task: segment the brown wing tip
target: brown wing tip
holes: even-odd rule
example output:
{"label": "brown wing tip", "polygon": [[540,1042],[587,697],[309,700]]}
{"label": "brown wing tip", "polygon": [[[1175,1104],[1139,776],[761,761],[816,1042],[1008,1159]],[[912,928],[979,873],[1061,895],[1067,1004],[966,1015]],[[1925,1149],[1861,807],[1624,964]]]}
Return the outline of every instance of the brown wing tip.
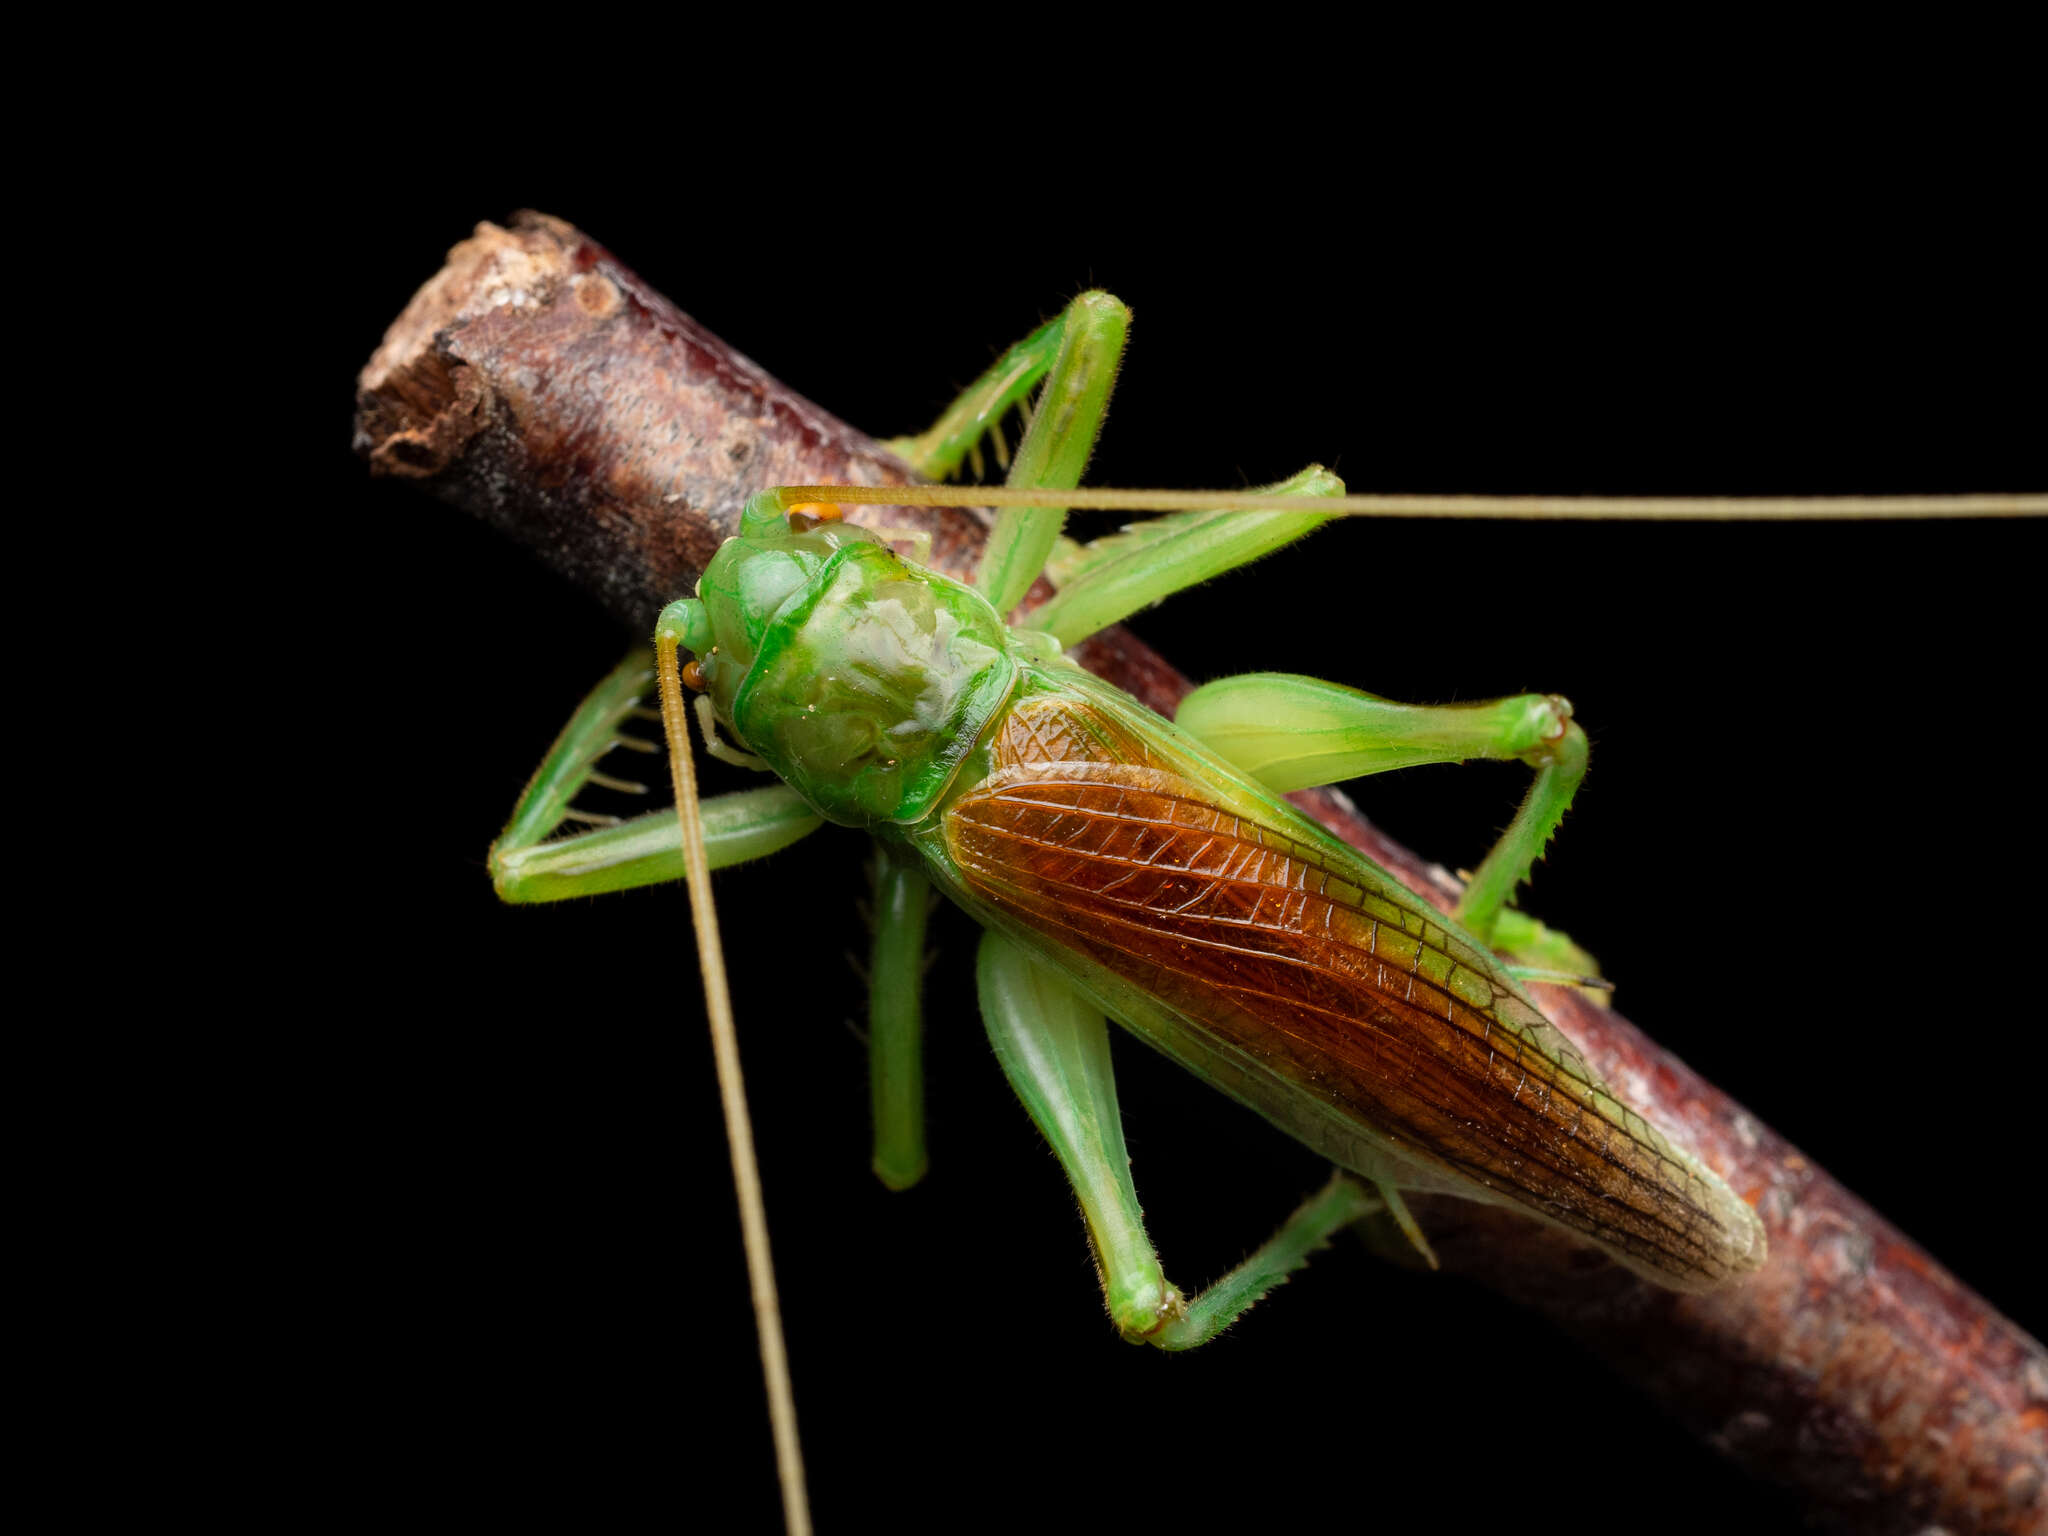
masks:
{"label": "brown wing tip", "polygon": [[1760,1269],[1770,1256],[1767,1229],[1757,1211],[1709,1172],[1716,1198],[1707,1202],[1716,1241],[1691,1263],[1663,1265],[1635,1260],[1631,1266],[1663,1288],[1690,1294],[1708,1293],[1738,1282]]}
{"label": "brown wing tip", "polygon": [[1769,1243],[1766,1228],[1758,1212],[1746,1202],[1735,1196],[1732,1203],[1740,1213],[1740,1235],[1743,1241],[1739,1251],[1734,1256],[1731,1268],[1734,1278],[1746,1275],[1760,1269],[1769,1257]]}

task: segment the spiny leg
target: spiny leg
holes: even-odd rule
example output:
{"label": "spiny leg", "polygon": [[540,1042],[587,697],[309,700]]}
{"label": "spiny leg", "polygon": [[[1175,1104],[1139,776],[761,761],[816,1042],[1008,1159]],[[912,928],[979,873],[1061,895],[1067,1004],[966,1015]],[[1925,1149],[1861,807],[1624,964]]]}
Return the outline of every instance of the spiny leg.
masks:
{"label": "spiny leg", "polygon": [[[982,562],[978,584],[1000,612],[1009,613],[1043,570],[1063,589],[1034,616],[1034,625],[1070,645],[1169,595],[1256,559],[1320,526],[1327,519],[1310,511],[1205,511],[1160,517],[1082,546],[1069,544],[1055,566],[1049,563],[1065,513],[1058,508],[1010,507],[1001,512]],[[951,474],[1010,408],[1021,403],[1042,376],[1046,383],[1007,478],[1012,488],[1072,490],[1077,485],[1098,434],[1128,330],[1129,310],[1106,292],[1080,294],[1061,316],[1013,347],[954,403],[927,432],[888,444],[923,474],[937,478]],[[1342,481],[1316,465],[1289,480],[1253,493],[1314,497],[1342,495]]]}
{"label": "spiny leg", "polygon": [[[590,691],[554,741],[525,788],[500,842],[520,849],[540,842],[566,820],[603,820],[578,811],[572,804],[575,795],[592,779],[596,763],[614,749],[624,747],[653,755],[660,751],[658,744],[623,732],[626,720],[651,715],[641,701],[654,687],[655,665],[651,649],[640,647],[631,652]],[[628,783],[597,774],[596,783],[644,795],[648,787],[643,783]]]}
{"label": "spiny leg", "polygon": [[[1534,754],[1522,757],[1538,769],[1528,792],[1514,818],[1472,876],[1452,916],[1487,944],[1498,938],[1499,921],[1562,820],[1588,768],[1589,745],[1581,727],[1568,720],[1562,733]],[[1591,957],[1558,934],[1546,931],[1548,957],[1568,957],[1567,963],[1582,976],[1597,976],[1598,967]]]}
{"label": "spiny leg", "polygon": [[[520,847],[502,838],[492,846],[489,864],[499,899],[512,904],[542,903],[681,880],[685,871],[679,847],[677,813],[672,806],[591,831]],[[715,871],[759,859],[787,847],[824,825],[813,809],[785,785],[777,784],[710,797],[699,803],[709,868]]]}
{"label": "spiny leg", "polygon": [[914,858],[897,845],[876,842],[874,929],[868,981],[870,990],[869,1027],[870,1084],[873,1115],[873,1172],[891,1190],[905,1190],[919,1182],[928,1169],[923,1080],[921,998],[925,957],[925,934],[932,889]]}
{"label": "spiny leg", "polygon": [[[1071,490],[1078,485],[1098,435],[1127,336],[1130,311],[1110,294],[1094,291],[1077,296],[1060,318],[1057,344],[1029,427],[1009,469],[1007,485],[1024,489]],[[1059,535],[1065,515],[1064,506],[1007,506],[998,516],[984,550],[976,585],[1000,614],[1009,615],[1037,579]]]}
{"label": "spiny leg", "polygon": [[1052,365],[1066,330],[1067,316],[1064,312],[1012,347],[957,398],[925,433],[888,440],[885,446],[907,462],[921,476],[935,480],[949,479],[967,459],[978,479],[981,475],[980,444],[985,436],[994,444],[1000,468],[1009,469],[1009,452],[999,424],[1011,410],[1024,407],[1030,393]]}
{"label": "spiny leg", "polygon": [[[1379,1199],[1346,1174],[1337,1171],[1323,1188],[1301,1205],[1263,1246],[1199,1295],[1185,1303],[1184,1315],[1167,1323],[1150,1342],[1166,1350],[1185,1350],[1211,1341],[1260,1298],[1300,1268],[1342,1228],[1383,1208]],[[1433,1268],[1435,1263],[1424,1242],[1423,1249]]]}
{"label": "spiny leg", "polygon": [[1175,722],[1237,767],[1282,792],[1424,763],[1517,758],[1538,771],[1518,814],[1473,875],[1453,917],[1484,944],[1506,937],[1544,969],[1588,975],[1598,969],[1582,949],[1517,913],[1501,934],[1509,901],[1554,832],[1587,769],[1588,743],[1562,696],[1529,694],[1471,706],[1402,705],[1340,684],[1288,674],[1247,674],[1204,685],[1182,701]]}
{"label": "spiny leg", "polygon": [[[1080,295],[1056,318],[1013,347],[960,396],[925,433],[891,440],[887,445],[926,477],[944,479],[970,458],[979,477],[981,438],[990,436],[1012,487],[1070,490],[1077,485],[1099,431],[1128,331],[1129,310],[1110,294],[1094,290]],[[1007,615],[1035,581],[1058,534],[1065,511],[1055,507],[1017,507],[1001,514],[985,550],[977,585]],[[1009,455],[999,422],[1015,406],[1029,410],[1029,424],[1013,460]],[[1026,406],[1027,396],[1044,380],[1035,409]]]}
{"label": "spiny leg", "polygon": [[[578,809],[573,802],[587,783],[627,793],[646,793],[647,787],[600,772],[595,765],[614,750],[629,749],[656,756],[662,748],[622,729],[629,719],[650,714],[639,702],[654,687],[654,656],[645,648],[634,651],[592,690],[563,729],[524,790],[507,827],[491,848],[489,864],[499,898],[511,903],[545,902],[682,879],[685,869],[674,807],[623,820]],[[796,842],[823,822],[794,792],[779,784],[710,798],[701,802],[708,867],[717,869],[759,858]],[[561,826],[580,820],[596,829],[561,838],[554,835]]]}
{"label": "spiny leg", "polygon": [[1112,1320],[1125,1339],[1175,1350],[1206,1343],[1295,1270],[1341,1226],[1379,1209],[1379,1202],[1341,1174],[1293,1214],[1274,1237],[1215,1286],[1189,1301],[1168,1283],[1143,1224],[1125,1149],[1104,1016],[1063,978],[1033,961],[1021,947],[990,931],[982,940],[976,972],[984,1023],[1005,1074],[1067,1173],[1082,1209]]}

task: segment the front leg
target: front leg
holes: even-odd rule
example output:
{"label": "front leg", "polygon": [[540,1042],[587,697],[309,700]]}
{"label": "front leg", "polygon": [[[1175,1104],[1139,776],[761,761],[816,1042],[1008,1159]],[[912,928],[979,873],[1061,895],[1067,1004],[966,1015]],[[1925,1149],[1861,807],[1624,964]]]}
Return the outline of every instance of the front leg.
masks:
{"label": "front leg", "polygon": [[1000,423],[1013,410],[1025,408],[1031,391],[1046,375],[1059,351],[1069,318],[1063,313],[1011,347],[948,406],[935,423],[923,433],[888,440],[884,446],[908,463],[917,474],[931,480],[949,480],[966,460],[976,480],[983,478],[981,443],[988,439],[1003,470],[1010,468],[1009,448]]}
{"label": "front leg", "polygon": [[[1108,293],[1088,292],[1073,300],[1062,317],[1058,348],[1052,360],[1027,433],[1016,454],[1006,482],[1012,487],[1068,491],[1078,485],[1099,433],[1126,340],[1129,309]],[[1000,614],[1007,615],[1020,603],[1043,569],[1059,535],[1065,516],[1064,506],[1006,507],[998,516],[984,551],[976,585]]]}
{"label": "front leg", "polygon": [[[490,849],[489,866],[500,899],[515,904],[546,902],[680,880],[684,873],[674,806],[627,819],[581,810],[575,798],[589,783],[629,794],[646,794],[648,786],[599,771],[597,764],[621,749],[656,756],[663,748],[624,729],[628,720],[649,713],[640,703],[653,681],[653,656],[644,648],[634,651],[587,696],[549,750],[522,794],[507,827]],[[766,856],[815,831],[823,821],[794,791],[779,784],[709,798],[700,803],[708,867],[715,870]],[[579,823],[594,829],[562,837],[561,827]]]}
{"label": "front leg", "polygon": [[[1060,315],[1014,346],[959,397],[924,434],[891,440],[887,445],[923,476],[943,480],[969,458],[979,474],[981,440],[989,436],[1008,469],[1007,485],[1030,489],[1069,490],[1077,486],[1099,433],[1128,333],[1129,310],[1111,294],[1092,290],[1075,298]],[[1010,613],[1037,579],[1058,537],[1065,509],[1052,506],[1007,508],[999,516],[983,554],[976,584],[1001,614]],[[1006,413],[1022,404],[1041,379],[1045,381],[1014,459],[1008,458],[999,423]]]}

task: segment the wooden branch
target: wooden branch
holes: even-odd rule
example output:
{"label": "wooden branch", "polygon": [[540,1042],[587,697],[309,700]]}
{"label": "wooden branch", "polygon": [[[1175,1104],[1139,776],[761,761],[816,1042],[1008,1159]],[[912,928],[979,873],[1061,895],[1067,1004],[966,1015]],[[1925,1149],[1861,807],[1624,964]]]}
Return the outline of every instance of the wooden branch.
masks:
{"label": "wooden branch", "polygon": [[[2048,1510],[2048,1354],[1788,1143],[1621,1018],[1575,993],[1545,988],[1545,1006],[1624,1096],[1685,1141],[1760,1210],[1770,1234],[1771,1259],[1751,1281],[1702,1297],[1661,1292],[1560,1233],[1504,1211],[1444,1198],[1417,1203],[1443,1263],[1550,1317],[1755,1475],[1793,1488],[1817,1520],[1854,1531],[2039,1532]],[[664,600],[684,590],[735,522],[748,489],[785,482],[905,483],[910,472],[876,443],[799,397],[710,335],[579,231],[557,220],[527,213],[507,229],[482,224],[417,296],[360,375],[356,444],[375,472],[411,478],[532,547],[643,634]],[[1296,795],[1304,807],[1440,907],[1456,899],[1454,881],[1366,824],[1340,793]],[[1120,630],[1082,646],[1080,660],[1169,715],[1188,685],[1162,658]],[[971,568],[987,524],[973,509],[870,508],[863,521],[932,533],[934,565],[959,575]]]}

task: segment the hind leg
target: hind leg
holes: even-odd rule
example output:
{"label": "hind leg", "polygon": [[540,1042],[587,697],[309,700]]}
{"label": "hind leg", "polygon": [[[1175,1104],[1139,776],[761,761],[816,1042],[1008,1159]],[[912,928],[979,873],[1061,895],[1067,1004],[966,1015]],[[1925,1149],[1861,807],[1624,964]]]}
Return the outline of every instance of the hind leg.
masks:
{"label": "hind leg", "polygon": [[1167,1281],[1144,1224],[1133,1185],[1110,1060],[1106,1020],[1074,987],[1005,938],[985,933],[976,969],[984,1022],[1006,1076],[1053,1149],[1080,1202],[1112,1320],[1125,1339],[1169,1349],[1191,1348],[1210,1340],[1307,1261],[1339,1228],[1381,1209],[1381,1202],[1341,1173],[1296,1211],[1252,1256],[1204,1292],[1189,1299]]}
{"label": "hind leg", "polygon": [[[1287,674],[1248,674],[1205,685],[1182,700],[1176,723],[1235,765],[1275,790],[1288,791],[1425,763],[1496,759],[1520,760],[1536,770],[1534,783],[1513,821],[1475,872],[1453,916],[1477,939],[1492,944],[1509,913],[1508,904],[1563,817],[1587,769],[1588,745],[1567,701],[1557,695],[1527,694],[1473,706],[1407,706],[1338,684]],[[1509,935],[1537,968],[1588,975],[1598,968],[1571,942],[1514,913]]]}

